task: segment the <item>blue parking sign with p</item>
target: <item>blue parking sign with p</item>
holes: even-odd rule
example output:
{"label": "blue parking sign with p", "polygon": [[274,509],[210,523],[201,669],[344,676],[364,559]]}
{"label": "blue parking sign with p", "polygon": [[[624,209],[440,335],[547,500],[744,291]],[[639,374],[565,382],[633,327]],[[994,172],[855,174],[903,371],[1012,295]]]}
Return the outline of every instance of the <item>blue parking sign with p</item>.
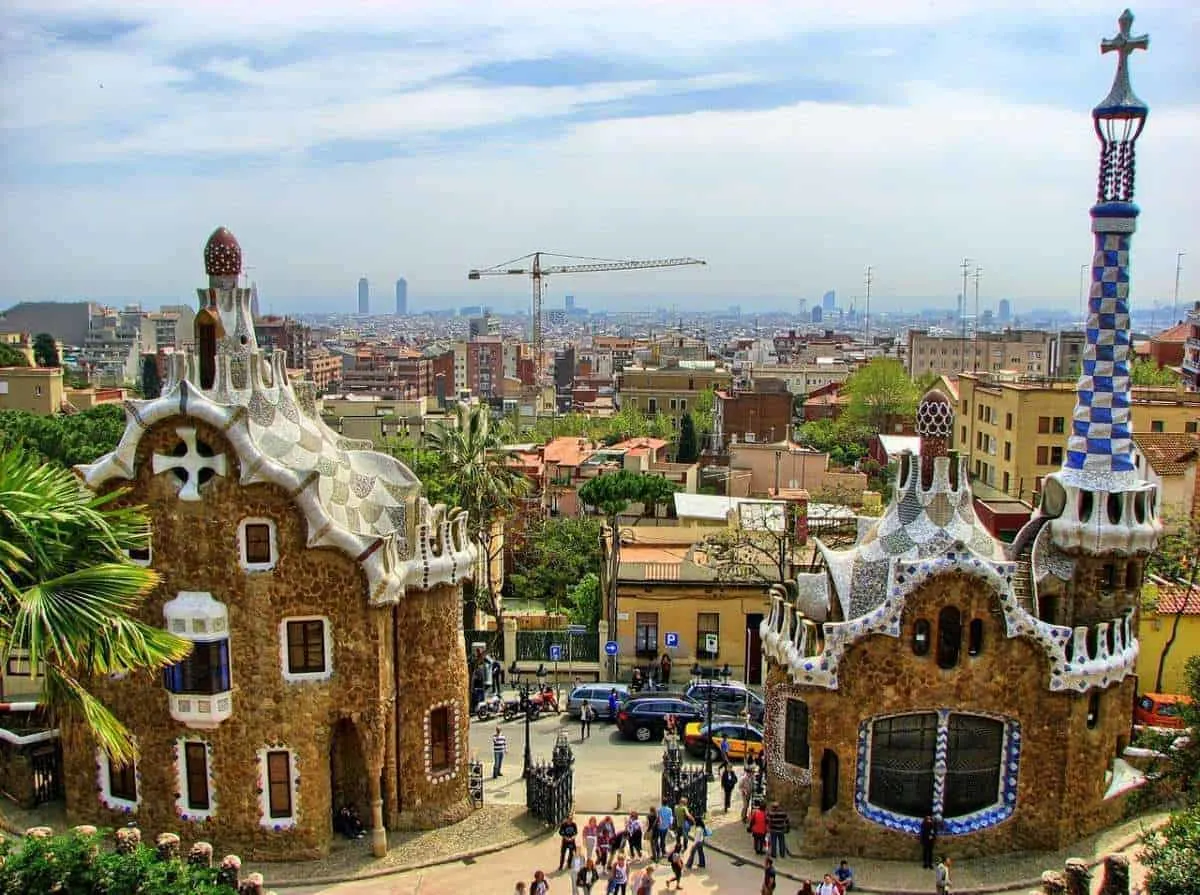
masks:
{"label": "blue parking sign with p", "polygon": [[562,646],[558,644],[552,644],[549,648],[549,657],[551,661],[560,661],[562,658]]}
{"label": "blue parking sign with p", "polygon": [[667,648],[678,648],[679,644],[679,636],[677,632],[666,632],[664,638],[664,643]]}

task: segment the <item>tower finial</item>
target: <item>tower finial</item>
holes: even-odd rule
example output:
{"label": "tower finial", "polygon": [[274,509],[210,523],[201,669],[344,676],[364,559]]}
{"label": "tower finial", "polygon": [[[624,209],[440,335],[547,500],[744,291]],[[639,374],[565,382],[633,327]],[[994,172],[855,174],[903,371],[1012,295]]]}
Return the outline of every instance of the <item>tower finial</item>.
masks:
{"label": "tower finial", "polygon": [[1127,8],[1118,19],[1119,30],[1116,36],[1101,40],[1101,53],[1116,52],[1118,55],[1118,65],[1109,94],[1094,111],[1094,114],[1116,109],[1147,111],[1147,107],[1134,93],[1130,82],[1128,68],[1128,59],[1135,49],[1148,50],[1149,42],[1148,35],[1133,36],[1130,31],[1135,17]]}
{"label": "tower finial", "polygon": [[1132,203],[1134,195],[1135,159],[1135,144],[1143,129],[1149,110],[1147,105],[1134,94],[1129,78],[1128,59],[1134,50],[1148,50],[1149,40],[1147,35],[1132,36],[1133,15],[1127,8],[1118,20],[1119,28],[1117,35],[1101,41],[1101,53],[1116,52],[1118,63],[1110,93],[1092,111],[1095,132],[1101,143],[1100,167],[1097,194],[1097,203]]}

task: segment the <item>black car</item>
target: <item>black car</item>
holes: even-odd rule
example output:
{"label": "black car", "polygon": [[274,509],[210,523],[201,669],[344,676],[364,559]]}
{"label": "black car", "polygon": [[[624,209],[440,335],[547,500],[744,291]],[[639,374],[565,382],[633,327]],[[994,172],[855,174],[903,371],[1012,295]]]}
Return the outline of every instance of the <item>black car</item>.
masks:
{"label": "black car", "polygon": [[686,723],[703,720],[705,709],[696,703],[678,694],[664,693],[643,693],[629,698],[621,706],[616,719],[618,728],[624,736],[643,742],[662,737],[665,731],[667,715],[674,715],[677,723],[677,730],[681,736]]}
{"label": "black car", "polygon": [[686,697],[707,709],[708,692],[712,691],[714,716],[718,715],[748,718],[752,722],[760,724],[764,721],[766,707],[763,698],[756,692],[737,682],[694,681],[683,691]]}

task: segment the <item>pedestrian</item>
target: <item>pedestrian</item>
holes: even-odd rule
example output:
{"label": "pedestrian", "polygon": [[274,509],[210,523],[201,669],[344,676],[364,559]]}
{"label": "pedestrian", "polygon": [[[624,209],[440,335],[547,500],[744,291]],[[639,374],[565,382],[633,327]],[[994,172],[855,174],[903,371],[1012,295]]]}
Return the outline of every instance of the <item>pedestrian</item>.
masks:
{"label": "pedestrian", "polygon": [[658,819],[656,828],[657,844],[657,851],[660,857],[666,854],[667,846],[666,847],[667,837],[675,822],[674,812],[665,799],[658,810]]}
{"label": "pedestrian", "polygon": [[616,689],[612,688],[608,697],[608,702],[609,718],[610,722],[616,722],[620,701]]}
{"label": "pedestrian", "polygon": [[690,809],[687,797],[682,797],[675,809],[675,819],[677,830],[677,839],[683,841],[685,845],[690,841],[691,832],[695,824],[695,818]]}
{"label": "pedestrian", "polygon": [[839,865],[833,872],[834,877],[842,892],[848,892],[854,888],[855,881],[853,873],[846,860],[842,860]]}
{"label": "pedestrian", "polygon": [[721,759],[723,766],[728,767],[730,763],[730,745],[727,736],[723,735],[720,740],[719,745],[721,755]]}
{"label": "pedestrian", "polygon": [[494,691],[496,695],[500,695],[502,687],[504,683],[505,674],[503,666],[498,659],[494,659],[492,666],[492,678]]}
{"label": "pedestrian", "polygon": [[608,895],[627,895],[627,886],[629,879],[629,868],[624,855],[617,855],[614,860],[609,880],[607,891]]}
{"label": "pedestrian", "polygon": [[[684,867],[684,861],[682,852],[681,843],[677,842],[669,857],[669,861],[671,869],[674,874],[673,880],[678,891],[681,885],[681,878]],[[672,880],[669,879],[665,885],[668,889]]]}
{"label": "pedestrian", "polygon": [[790,856],[786,845],[786,835],[790,830],[790,821],[788,815],[778,802],[773,802],[767,814],[767,821],[770,840],[770,855],[774,858],[786,857]]}
{"label": "pedestrian", "polygon": [[741,822],[747,823],[754,788],[754,784],[749,767],[747,766],[743,773],[738,785],[738,790],[742,805],[741,810]]}
{"label": "pedestrian", "polygon": [[659,861],[666,857],[659,851],[659,842],[657,833],[659,820],[658,813],[658,806],[654,804],[646,814],[645,823],[645,834],[650,840],[651,861]]}
{"label": "pedestrian", "polygon": [[921,824],[919,835],[922,851],[922,865],[924,869],[934,869],[934,864],[933,856],[938,832],[936,821],[932,815],[926,815]]}
{"label": "pedestrian", "polygon": [[537,679],[539,691],[545,690],[546,685],[546,680],[548,673],[544,663],[540,663],[535,673]]}
{"label": "pedestrian", "polygon": [[634,887],[634,891],[635,895],[653,895],[654,879],[654,865],[651,864],[644,868],[635,880]]}
{"label": "pedestrian", "polygon": [[695,860],[701,870],[706,868],[705,839],[711,834],[702,816],[697,819],[694,831],[695,837],[686,861],[686,867],[690,870]]}
{"label": "pedestrian", "polygon": [[951,891],[951,862],[949,858],[943,856],[939,858],[935,871],[935,882],[937,895],[948,895]]}
{"label": "pedestrian", "polygon": [[738,782],[737,774],[733,769],[730,764],[726,763],[722,771],[720,780],[722,789],[724,794],[724,810],[727,814],[730,809],[733,792]]}
{"label": "pedestrian", "polygon": [[577,849],[572,849],[572,857],[567,867],[567,871],[571,887],[571,895],[579,895],[578,876],[584,865],[584,861],[582,856]]}
{"label": "pedestrian", "polygon": [[519,881],[515,883],[514,895],[527,895],[527,887],[525,881]]}
{"label": "pedestrian", "polygon": [[479,703],[483,700],[486,689],[486,681],[484,669],[482,663],[476,665],[472,673],[472,681],[470,711],[474,713]]}
{"label": "pedestrian", "polygon": [[771,895],[776,891],[777,874],[772,857],[768,856],[765,860],[764,865],[764,875],[761,890],[761,895]]}
{"label": "pedestrian", "polygon": [[582,706],[580,714],[580,720],[581,730],[580,743],[590,736],[590,728],[595,712],[590,702],[585,700]]}
{"label": "pedestrian", "polygon": [[588,821],[583,830],[583,839],[586,857],[587,861],[590,862],[594,859],[597,846],[598,836],[598,826],[596,817],[591,816]]}
{"label": "pedestrian", "polygon": [[576,874],[575,883],[582,895],[590,895],[592,888],[599,878],[599,874],[596,868],[594,861],[589,857],[584,865]]}
{"label": "pedestrian", "polygon": [[529,888],[529,895],[548,895],[549,891],[549,883],[543,870],[538,869],[535,873],[533,881]]}
{"label": "pedestrian", "polygon": [[664,687],[670,682],[672,663],[670,656],[665,653],[661,655],[660,668],[660,679]]}
{"label": "pedestrian", "polygon": [[755,855],[763,855],[766,851],[766,841],[769,828],[767,814],[761,804],[756,804],[751,811],[747,828],[753,838]]}
{"label": "pedestrian", "polygon": [[639,668],[635,667],[632,672],[630,688],[631,692],[636,693],[640,692],[643,688],[643,679],[641,670]]}
{"label": "pedestrian", "polygon": [[598,864],[607,870],[608,866],[612,840],[615,835],[614,825],[610,816],[605,816],[598,827],[598,838],[597,842],[598,856]]}
{"label": "pedestrian", "polygon": [[811,880],[805,879],[802,883],[801,888],[798,890],[797,895],[816,895],[813,885]]}
{"label": "pedestrian", "polygon": [[578,833],[578,829],[572,815],[568,814],[560,825],[558,832],[560,839],[560,846],[559,871],[570,866],[568,856],[573,858],[576,850],[576,844],[575,840]]}
{"label": "pedestrian", "polygon": [[832,874],[828,873],[824,875],[822,883],[816,888],[817,895],[841,895],[841,891]]}
{"label": "pedestrian", "polygon": [[643,828],[637,811],[632,811],[627,819],[625,827],[630,848],[631,858],[640,859],[643,857]]}
{"label": "pedestrian", "polygon": [[506,738],[498,725],[492,740],[494,762],[492,779],[502,776],[502,763],[507,750],[507,745]]}

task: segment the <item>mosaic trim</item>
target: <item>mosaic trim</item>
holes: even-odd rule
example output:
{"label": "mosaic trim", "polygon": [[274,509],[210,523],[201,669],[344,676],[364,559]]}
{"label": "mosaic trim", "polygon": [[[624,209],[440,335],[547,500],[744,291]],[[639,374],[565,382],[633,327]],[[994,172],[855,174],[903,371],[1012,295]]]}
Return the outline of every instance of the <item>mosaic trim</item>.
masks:
{"label": "mosaic trim", "polygon": [[[1016,807],[1022,737],[1018,720],[984,712],[960,712],[942,708],[936,710],[938,725],[934,761],[933,815],[941,823],[940,835],[966,835],[992,827],[1011,817]],[[956,818],[942,818],[945,793],[945,779],[948,769],[949,721],[951,714],[994,719],[1004,723],[1004,739],[1001,747],[1002,761],[998,802],[984,809]],[[901,814],[876,806],[868,800],[871,734],[875,721],[902,715],[881,715],[863,720],[859,725],[854,798],[856,812],[870,822],[907,835],[919,835],[922,818]],[[927,714],[921,711],[900,714]]]}
{"label": "mosaic trim", "polygon": [[783,684],[769,687],[767,695],[766,723],[764,729],[764,752],[770,779],[786,781],[797,785],[808,786],[812,784],[812,750],[810,741],[809,766],[801,767],[787,762],[785,756],[787,699],[796,699],[807,704],[803,689]]}
{"label": "mosaic trim", "polygon": [[116,797],[111,794],[111,785],[108,756],[103,750],[97,747],[95,754],[97,777],[98,795],[100,803],[110,810],[131,814],[137,813],[142,797],[142,782],[141,763],[135,761],[134,765],[135,777],[135,793],[137,798],[133,801]]}
{"label": "mosaic trim", "polygon": [[[297,753],[285,744],[276,742],[267,744],[257,750],[257,793],[259,805],[259,822],[261,827],[278,832],[293,828],[298,824],[300,815],[300,771]],[[267,784],[267,755],[275,751],[287,751],[290,757],[291,787],[291,815],[287,817],[274,818],[270,816],[269,794]]]}
{"label": "mosaic trim", "polygon": [[[178,817],[182,820],[192,822],[205,822],[216,814],[217,804],[213,766],[213,746],[209,741],[193,737],[180,736],[173,745],[173,756],[176,774],[175,810]],[[206,753],[207,790],[209,799],[209,809],[195,809],[188,806],[187,797],[187,771],[185,757],[185,746],[190,743],[200,743],[204,745]]]}
{"label": "mosaic trim", "polygon": [[[457,777],[462,760],[461,715],[460,703],[456,700],[445,700],[434,704],[425,711],[423,724],[424,744],[423,751],[424,755],[425,775],[428,782],[435,785],[447,782]],[[449,747],[451,762],[448,770],[435,773],[432,765],[431,732],[431,717],[433,712],[442,708],[450,708],[450,722],[449,729],[451,741]]]}

